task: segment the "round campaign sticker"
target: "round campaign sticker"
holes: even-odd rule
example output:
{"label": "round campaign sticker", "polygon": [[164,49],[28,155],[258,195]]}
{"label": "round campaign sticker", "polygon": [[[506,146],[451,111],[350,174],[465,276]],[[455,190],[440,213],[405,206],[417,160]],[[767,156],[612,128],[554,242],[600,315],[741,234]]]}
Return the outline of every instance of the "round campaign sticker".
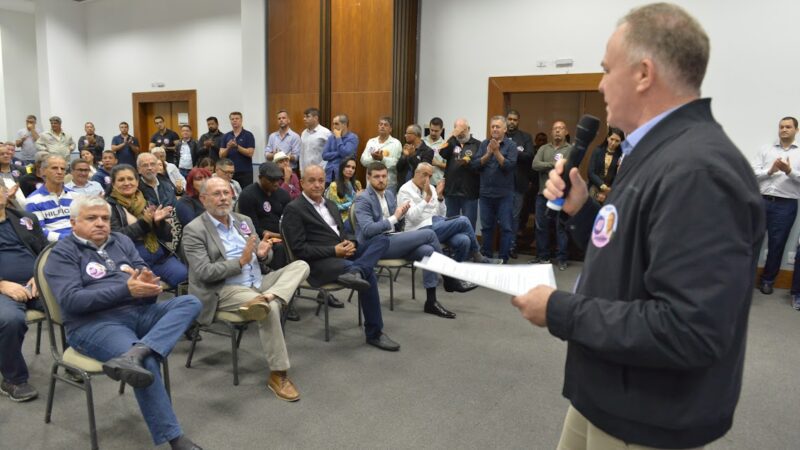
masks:
{"label": "round campaign sticker", "polygon": [[239,229],[242,233],[247,235],[251,234],[251,231],[247,223],[243,221],[239,223]]}
{"label": "round campaign sticker", "polygon": [[268,213],[272,210],[271,205],[269,201],[265,201],[263,204],[263,208],[266,213]]}
{"label": "round campaign sticker", "polygon": [[111,177],[109,176],[105,176],[104,179],[105,184],[110,184],[111,182]]}
{"label": "round campaign sticker", "polygon": [[522,146],[518,146],[517,149],[519,152],[523,152],[524,151],[524,147]]}
{"label": "round campaign sticker", "polygon": [[14,163],[15,165],[20,167],[24,166],[23,162],[19,160],[16,160]]}
{"label": "round campaign sticker", "polygon": [[163,141],[164,145],[169,145],[170,142],[168,138],[167,140],[166,137]]}
{"label": "round campaign sticker", "polygon": [[460,146],[456,146],[453,151],[455,153],[453,154],[459,155],[461,151],[461,147]]}
{"label": "round campaign sticker", "polygon": [[105,276],[106,272],[106,267],[101,264],[97,262],[90,262],[86,267],[86,273],[91,277],[95,279],[99,279]]}
{"label": "round campaign sticker", "polygon": [[13,170],[11,173],[13,177],[19,177],[20,173],[18,170]]}
{"label": "round campaign sticker", "polygon": [[562,159],[563,157],[563,155],[561,153],[557,153],[554,155],[554,159],[556,162]]}
{"label": "round campaign sticker", "polygon": [[598,213],[593,225],[591,238],[593,243],[596,247],[601,248],[605,246],[609,243],[617,229],[618,221],[618,213],[616,207],[610,204],[604,206]]}
{"label": "round campaign sticker", "polygon": [[20,225],[24,226],[27,230],[32,231],[33,229],[33,222],[30,218],[26,217],[22,217],[20,220]]}
{"label": "round campaign sticker", "polygon": [[473,155],[473,154],[472,150],[466,150],[464,154],[464,157],[472,157]]}
{"label": "round campaign sticker", "polygon": [[84,145],[87,146],[89,145],[89,143],[88,139],[85,139],[84,141]]}
{"label": "round campaign sticker", "polygon": [[383,151],[383,155],[384,157],[388,157],[390,155],[390,151],[388,149],[384,149]]}

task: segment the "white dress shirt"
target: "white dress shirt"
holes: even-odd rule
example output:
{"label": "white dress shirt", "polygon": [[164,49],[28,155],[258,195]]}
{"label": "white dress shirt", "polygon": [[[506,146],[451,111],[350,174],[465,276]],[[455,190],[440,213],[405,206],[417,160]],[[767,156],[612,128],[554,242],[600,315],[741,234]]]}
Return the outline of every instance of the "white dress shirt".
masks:
{"label": "white dress shirt", "polygon": [[[762,147],[752,166],[759,184],[759,188],[762,195],[766,195],[784,198],[800,199],[800,150],[796,141],[789,145],[788,149],[784,149],[781,145],[779,140],[773,144]],[[785,161],[788,160],[792,169],[788,175],[781,171],[777,171],[771,175],[768,174],[775,160],[780,157]]]}
{"label": "white dress shirt", "polygon": [[317,125],[313,130],[305,129],[301,135],[301,146],[299,166],[302,175],[305,168],[311,165],[318,165],[324,169],[327,163],[322,158],[323,149],[332,133],[329,129],[321,125]]}
{"label": "white dress shirt", "polygon": [[398,196],[398,204],[402,204],[407,201],[410,201],[411,205],[405,216],[405,224],[404,231],[411,231],[432,225],[432,219],[435,215],[444,217],[446,213],[446,207],[444,203],[439,201],[434,186],[429,186],[432,192],[430,201],[425,201],[425,194],[411,179],[399,189]]}
{"label": "white dress shirt", "polygon": [[331,228],[339,236],[339,232],[337,222],[331,214],[326,205],[326,200],[323,196],[318,203],[314,201],[303,192],[303,196],[314,208],[323,219]]}

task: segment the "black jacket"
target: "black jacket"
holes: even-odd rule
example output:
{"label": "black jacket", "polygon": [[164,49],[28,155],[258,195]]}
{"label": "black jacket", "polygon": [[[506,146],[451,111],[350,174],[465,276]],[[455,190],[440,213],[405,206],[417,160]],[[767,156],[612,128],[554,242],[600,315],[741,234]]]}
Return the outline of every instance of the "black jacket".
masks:
{"label": "black jacket", "polygon": [[[6,216],[12,226],[12,228],[23,243],[34,255],[37,255],[49,244],[43,233],[38,220],[34,215],[26,212],[22,212],[10,207],[6,207]],[[28,218],[31,222],[32,230],[28,230],[21,222],[21,218]]]}
{"label": "black jacket", "polygon": [[144,195],[148,203],[155,205],[170,206],[176,206],[177,200],[175,186],[166,175],[157,174],[157,178],[159,183],[158,188],[158,192],[152,187],[147,184],[141,176],[139,180],[139,189]]}
{"label": "black jacket", "polygon": [[423,142],[422,142],[412,155],[409,156],[401,155],[396,166],[397,172],[397,188],[399,189],[413,174],[417,166],[421,162],[432,163],[434,156],[434,151]]}
{"label": "black jacket", "polygon": [[480,174],[469,164],[469,160],[477,155],[481,142],[472,137],[462,145],[455,137],[450,137],[443,148],[440,148],[439,153],[441,157],[447,161],[445,173],[445,197],[460,197],[470,199],[478,199],[480,186]]}
{"label": "black jacket", "polygon": [[514,141],[517,146],[518,155],[517,156],[517,163],[515,183],[515,190],[519,193],[524,193],[528,191],[530,181],[533,175],[532,163],[535,153],[532,137],[529,133],[517,129],[515,132],[507,132],[506,137]]}
{"label": "black jacket", "polygon": [[618,148],[613,155],[610,167],[604,179],[606,146],[598,146],[591,155],[590,161],[588,169],[589,185],[599,187],[603,184],[611,187],[616,175],[621,154],[621,148]]}
{"label": "black jacket", "polygon": [[[577,244],[587,247],[585,263],[575,294],[556,290],[547,306],[547,323],[551,334],[568,341],[568,347],[563,394],[593,425],[626,442],[661,448],[684,448],[704,445],[724,435],[731,425],[741,386],[748,318],[757,264],[765,227],[765,216],[757,183],[750,165],[712,117],[709,99],[696,100],[672,112],[647,133],[623,162],[603,210],[592,200],[566,224]],[[615,230],[608,239],[607,229]]]}
{"label": "black jacket", "polygon": [[[203,158],[209,156],[209,152],[206,148],[199,146],[197,141],[191,139],[186,143],[189,147],[193,167],[197,166],[198,162]],[[183,141],[178,141],[175,146],[176,155],[176,159],[175,164],[177,165],[180,163],[181,155],[180,153],[183,145]]]}

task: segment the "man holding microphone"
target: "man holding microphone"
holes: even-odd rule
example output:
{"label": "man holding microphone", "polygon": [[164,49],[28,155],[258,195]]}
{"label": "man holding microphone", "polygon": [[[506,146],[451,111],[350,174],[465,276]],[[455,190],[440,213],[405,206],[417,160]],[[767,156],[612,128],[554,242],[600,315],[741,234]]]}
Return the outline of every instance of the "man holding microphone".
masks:
{"label": "man holding microphone", "polygon": [[764,214],[758,186],[750,166],[711,115],[710,100],[699,98],[709,54],[709,39],[699,23],[678,6],[662,3],[638,7],[625,16],[609,39],[602,65],[605,73],[599,87],[605,98],[609,123],[629,133],[615,187],[602,208],[591,199],[576,167],[568,173],[572,188],[566,191],[562,175],[566,161],[559,161],[549,177],[544,193],[548,199],[565,198],[563,210],[569,217],[566,224],[576,243],[586,248],[585,264],[574,293],[539,286],[511,300],[526,319],[568,343],[563,394],[571,401],[558,449],[607,449],[633,444],[656,448],[699,448],[723,436],[730,429],[741,386],[747,325],[758,256],[764,233]]}

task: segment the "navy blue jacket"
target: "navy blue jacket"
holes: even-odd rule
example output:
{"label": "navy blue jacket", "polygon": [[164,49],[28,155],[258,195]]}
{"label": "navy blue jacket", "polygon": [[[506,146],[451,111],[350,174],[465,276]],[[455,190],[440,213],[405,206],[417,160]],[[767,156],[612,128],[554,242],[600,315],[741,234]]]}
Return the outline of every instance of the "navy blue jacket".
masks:
{"label": "navy blue jacket", "polygon": [[61,308],[63,321],[68,334],[83,325],[96,320],[97,316],[108,310],[132,304],[155,303],[156,297],[138,299],[131,296],[127,283],[129,275],[119,269],[125,264],[135,269],[147,267],[130,239],[121,233],[111,232],[104,249],[113,265],[100,255],[96,247],[82,243],[72,234],[58,241],[51,252],[44,269],[45,276]]}
{"label": "navy blue jacket", "polygon": [[496,157],[491,156],[485,165],[481,165],[480,159],[486,154],[490,139],[484,140],[481,144],[477,154],[472,159],[470,163],[472,167],[480,173],[480,197],[493,198],[501,198],[512,194],[515,189],[515,177],[516,165],[518,154],[517,145],[510,138],[504,138],[500,146],[500,151],[505,159],[504,163],[501,167]]}

